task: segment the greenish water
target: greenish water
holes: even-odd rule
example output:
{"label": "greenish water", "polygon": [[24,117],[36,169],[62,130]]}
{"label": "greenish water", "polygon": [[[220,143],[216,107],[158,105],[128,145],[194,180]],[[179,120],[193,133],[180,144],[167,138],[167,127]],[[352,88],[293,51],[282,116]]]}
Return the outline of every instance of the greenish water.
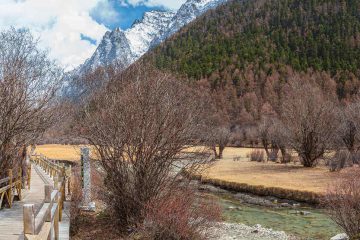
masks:
{"label": "greenish water", "polygon": [[[243,223],[247,225],[252,226],[256,224],[260,224],[264,227],[285,232],[304,240],[313,239],[328,239],[337,234],[343,232],[321,209],[318,209],[306,207],[300,207],[295,209],[283,208],[268,208],[259,206],[242,204],[238,201],[227,196],[216,195],[223,210],[223,215],[226,221],[230,222]],[[306,211],[311,212],[309,215],[293,214],[297,211]]]}

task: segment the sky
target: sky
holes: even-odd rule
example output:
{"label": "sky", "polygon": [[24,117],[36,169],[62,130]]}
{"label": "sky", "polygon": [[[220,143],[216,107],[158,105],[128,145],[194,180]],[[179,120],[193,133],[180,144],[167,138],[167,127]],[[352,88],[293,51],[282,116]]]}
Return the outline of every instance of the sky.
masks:
{"label": "sky", "polygon": [[12,26],[16,28],[28,28],[36,38],[40,40],[40,47],[49,51],[50,57],[67,70],[74,68],[81,64],[92,55],[106,31],[119,27],[124,30],[130,27],[136,19],[141,19],[144,12],[151,10],[177,10],[186,0],[0,0],[0,31],[4,30]]}

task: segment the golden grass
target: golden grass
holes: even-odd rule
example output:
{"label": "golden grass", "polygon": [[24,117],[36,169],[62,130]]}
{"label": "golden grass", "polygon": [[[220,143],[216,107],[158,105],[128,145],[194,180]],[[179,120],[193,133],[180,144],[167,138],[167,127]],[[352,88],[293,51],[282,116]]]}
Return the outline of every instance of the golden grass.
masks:
{"label": "golden grass", "polygon": [[[256,186],[261,185],[268,187],[277,187],[287,189],[305,191],[310,191],[318,193],[322,193],[326,190],[328,183],[335,179],[340,178],[342,174],[336,172],[330,173],[326,167],[305,168],[298,164],[280,164],[270,162],[266,163],[250,162],[247,156],[253,149],[249,148],[237,148],[227,147],[224,152],[224,158],[218,161],[202,175],[207,178],[218,179],[232,182],[243,183]],[[80,145],[62,145],[52,144],[50,145],[43,145],[37,146],[35,151],[53,159],[76,161],[80,161]],[[241,157],[239,161],[234,161],[233,157]]]}
{"label": "golden grass", "polygon": [[35,153],[40,154],[42,154],[51,159],[63,160],[72,161],[80,161],[80,149],[83,145],[68,145],[52,144],[49,144],[45,145],[40,145],[36,146]]}
{"label": "golden grass", "polygon": [[[331,172],[324,166],[313,168],[305,168],[298,164],[291,163],[289,164],[282,164],[270,162],[266,163],[250,162],[247,156],[253,149],[249,148],[225,148],[224,158],[218,161],[202,175],[206,178],[219,179],[225,181],[241,183],[257,186],[261,185],[267,187],[276,187],[293,190],[308,191],[319,193],[325,192],[328,185],[331,181],[341,177],[342,174],[337,172]],[[234,161],[233,157],[241,157],[239,161]]]}

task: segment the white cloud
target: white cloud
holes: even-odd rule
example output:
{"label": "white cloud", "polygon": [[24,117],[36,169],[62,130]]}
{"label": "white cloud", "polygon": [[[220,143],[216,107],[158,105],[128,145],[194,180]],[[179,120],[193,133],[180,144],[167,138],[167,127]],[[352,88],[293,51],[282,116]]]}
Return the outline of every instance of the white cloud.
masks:
{"label": "white cloud", "polygon": [[0,30],[13,26],[17,28],[28,28],[32,31],[34,35],[40,37],[40,43],[43,48],[49,49],[51,57],[58,60],[60,64],[69,69],[77,66],[85,61],[94,51],[96,47],[88,41],[81,39],[81,34],[91,38],[99,42],[104,34],[108,29],[103,25],[95,21],[90,14],[96,14],[105,21],[109,21],[116,16],[111,6],[105,2],[108,0],[25,0],[21,1],[15,0],[0,0]]}
{"label": "white cloud", "polygon": [[90,14],[102,22],[106,24],[110,24],[114,22],[121,16],[119,14],[115,9],[113,0],[112,2],[108,1],[100,1]]}
{"label": "white cloud", "polygon": [[151,7],[156,6],[162,6],[169,9],[175,10],[179,8],[186,0],[120,0],[120,3],[124,5],[126,4],[134,6],[143,5]]}

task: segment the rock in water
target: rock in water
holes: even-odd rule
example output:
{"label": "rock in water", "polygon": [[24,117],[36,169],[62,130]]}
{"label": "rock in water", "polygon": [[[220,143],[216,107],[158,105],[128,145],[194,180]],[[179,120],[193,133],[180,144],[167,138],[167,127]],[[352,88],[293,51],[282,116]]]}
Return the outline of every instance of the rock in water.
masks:
{"label": "rock in water", "polygon": [[347,234],[343,233],[339,234],[338,234],[330,239],[331,240],[349,240],[349,236],[348,238]]}
{"label": "rock in water", "polygon": [[311,213],[312,212],[304,211],[300,211],[300,214],[303,215],[310,215]]}

